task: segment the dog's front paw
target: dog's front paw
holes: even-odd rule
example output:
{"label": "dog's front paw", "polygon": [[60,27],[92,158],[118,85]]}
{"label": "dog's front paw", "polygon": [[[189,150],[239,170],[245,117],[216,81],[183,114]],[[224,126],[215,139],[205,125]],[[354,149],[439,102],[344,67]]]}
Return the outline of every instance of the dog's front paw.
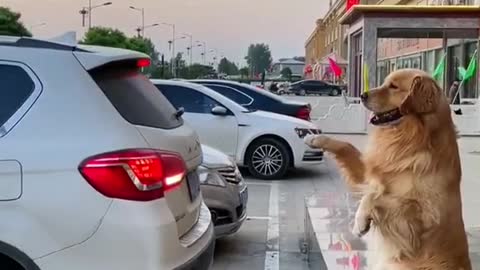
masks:
{"label": "dog's front paw", "polygon": [[354,224],[352,231],[352,233],[358,237],[361,237],[367,234],[369,231],[371,227],[372,220],[370,218],[364,217],[362,218],[356,218]]}
{"label": "dog's front paw", "polygon": [[312,148],[324,148],[328,139],[330,139],[326,136],[322,135],[314,135],[308,134],[310,135],[305,136],[304,140],[305,144],[311,147]]}

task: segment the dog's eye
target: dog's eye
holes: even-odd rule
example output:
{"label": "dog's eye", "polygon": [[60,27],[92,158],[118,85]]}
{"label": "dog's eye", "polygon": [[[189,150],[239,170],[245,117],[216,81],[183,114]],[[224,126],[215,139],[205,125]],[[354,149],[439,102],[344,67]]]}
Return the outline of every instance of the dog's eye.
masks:
{"label": "dog's eye", "polygon": [[392,83],[390,84],[390,88],[394,89],[398,89],[398,86]]}

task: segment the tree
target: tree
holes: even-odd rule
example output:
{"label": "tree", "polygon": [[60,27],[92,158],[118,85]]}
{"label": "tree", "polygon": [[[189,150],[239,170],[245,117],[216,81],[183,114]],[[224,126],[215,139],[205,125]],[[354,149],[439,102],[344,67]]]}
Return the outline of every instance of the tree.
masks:
{"label": "tree", "polygon": [[250,72],[248,67],[244,67],[240,69],[239,72],[240,74],[242,79],[246,77],[248,77]]}
{"label": "tree", "polygon": [[161,74],[161,69],[159,61],[159,55],[153,43],[150,39],[141,37],[135,37],[129,38],[122,32],[116,29],[103,27],[93,27],[86,33],[82,42],[83,44],[104,46],[127,49],[137,51],[148,55],[151,59],[151,66],[143,69],[143,73],[152,76]]}
{"label": "tree", "polygon": [[159,59],[159,53],[157,52],[155,47],[153,43],[150,39],[146,38],[138,37],[132,37],[134,38],[127,39],[127,43],[126,48],[132,50],[141,52],[146,54],[150,56],[153,62],[157,63]]}
{"label": "tree", "polygon": [[292,71],[289,67],[285,67],[285,68],[281,70],[281,72],[282,78],[286,79],[291,80],[292,72]]}
{"label": "tree", "polygon": [[128,40],[127,36],[119,30],[110,28],[102,27],[93,27],[86,32],[84,38],[82,42],[83,44],[94,45],[113,47],[120,48],[127,48],[127,44]]}
{"label": "tree", "polygon": [[247,55],[245,58],[251,70],[255,75],[263,72],[268,69],[271,65],[272,61],[271,52],[269,46],[266,44],[263,43],[259,44],[252,44],[249,46]]}
{"label": "tree", "polygon": [[224,73],[228,75],[237,75],[238,73],[238,68],[235,63],[234,63],[230,61],[226,58],[225,57],[221,59],[218,66],[218,72],[220,73]]}
{"label": "tree", "polygon": [[0,7],[0,35],[21,36],[26,36],[31,37],[32,35],[26,28],[20,20],[21,14],[13,11],[6,7]]}

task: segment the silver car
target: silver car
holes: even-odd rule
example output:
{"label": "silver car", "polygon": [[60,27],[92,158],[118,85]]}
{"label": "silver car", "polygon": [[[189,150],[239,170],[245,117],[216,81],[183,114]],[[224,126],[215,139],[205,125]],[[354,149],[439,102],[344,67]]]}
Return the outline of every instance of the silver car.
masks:
{"label": "silver car", "polygon": [[216,237],[219,238],[227,236],[237,232],[243,223],[247,216],[248,189],[246,184],[234,161],[225,154],[209,146],[202,145],[203,155],[203,160],[202,164],[199,168],[199,173],[201,186],[201,190],[205,202],[210,210],[215,229]]}

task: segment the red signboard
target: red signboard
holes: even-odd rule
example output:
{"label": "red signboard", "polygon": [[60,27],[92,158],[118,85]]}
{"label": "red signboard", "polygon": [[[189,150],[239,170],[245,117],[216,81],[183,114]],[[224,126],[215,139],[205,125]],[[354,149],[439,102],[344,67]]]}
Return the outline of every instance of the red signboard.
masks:
{"label": "red signboard", "polygon": [[354,6],[359,4],[360,0],[347,0],[347,7],[346,5],[347,11],[351,9]]}

